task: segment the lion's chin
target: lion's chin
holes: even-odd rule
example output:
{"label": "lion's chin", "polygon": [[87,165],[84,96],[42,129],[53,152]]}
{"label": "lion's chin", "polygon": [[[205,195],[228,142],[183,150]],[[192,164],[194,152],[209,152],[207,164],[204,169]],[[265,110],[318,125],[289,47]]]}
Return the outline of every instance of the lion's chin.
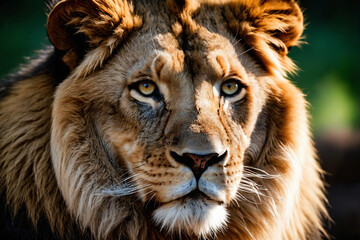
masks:
{"label": "lion's chin", "polygon": [[156,224],[160,226],[162,230],[167,230],[169,234],[177,233],[181,235],[184,232],[191,235],[203,236],[207,236],[215,234],[220,229],[226,226],[227,216],[227,211],[225,207],[217,202],[201,198],[184,198],[186,199],[177,200],[167,203],[158,207],[153,214],[153,218]]}

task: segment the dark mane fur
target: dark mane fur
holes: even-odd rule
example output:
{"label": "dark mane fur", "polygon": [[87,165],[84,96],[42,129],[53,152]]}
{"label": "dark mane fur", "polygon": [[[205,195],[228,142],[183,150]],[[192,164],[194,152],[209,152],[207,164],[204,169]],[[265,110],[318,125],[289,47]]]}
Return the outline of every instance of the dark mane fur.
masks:
{"label": "dark mane fur", "polygon": [[55,50],[53,46],[48,46],[42,50],[37,52],[37,56],[29,61],[28,63],[21,65],[19,69],[13,73],[8,75],[4,79],[0,80],[0,99],[8,95],[9,91],[13,85],[21,81],[38,75],[45,74],[49,74],[52,76],[54,86],[56,86],[62,82],[66,77],[69,73],[69,68],[62,62],[60,57],[61,53],[59,51]]}

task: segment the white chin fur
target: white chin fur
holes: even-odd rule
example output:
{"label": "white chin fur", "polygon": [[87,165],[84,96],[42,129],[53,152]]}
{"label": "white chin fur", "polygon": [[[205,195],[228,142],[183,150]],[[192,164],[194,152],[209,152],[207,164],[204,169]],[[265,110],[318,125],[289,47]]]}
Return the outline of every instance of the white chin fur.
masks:
{"label": "white chin fur", "polygon": [[226,226],[227,216],[227,211],[225,207],[214,202],[210,202],[199,199],[187,199],[180,201],[175,201],[164,205],[155,210],[153,214],[153,218],[156,224],[160,226],[162,230],[166,229],[169,234],[178,233],[186,232],[187,233],[205,237],[211,235],[215,235],[217,231]]}

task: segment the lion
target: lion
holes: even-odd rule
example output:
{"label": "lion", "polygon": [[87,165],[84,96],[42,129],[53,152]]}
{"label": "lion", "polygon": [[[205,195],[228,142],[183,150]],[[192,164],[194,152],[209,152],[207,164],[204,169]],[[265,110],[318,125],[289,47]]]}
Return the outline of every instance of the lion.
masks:
{"label": "lion", "polygon": [[189,0],[152,1],[148,0],[56,0],[51,2],[47,25],[48,36],[52,45],[42,50],[37,57],[1,83],[0,118],[0,153],[1,235],[13,239],[240,239],[262,240],[277,239],[320,239],[327,236],[322,223],[328,217],[322,170],[317,160],[308,123],[307,103],[302,92],[286,78],[297,69],[288,56],[289,49],[300,44],[304,25],[301,9],[294,0],[225,0],[221,1]]}

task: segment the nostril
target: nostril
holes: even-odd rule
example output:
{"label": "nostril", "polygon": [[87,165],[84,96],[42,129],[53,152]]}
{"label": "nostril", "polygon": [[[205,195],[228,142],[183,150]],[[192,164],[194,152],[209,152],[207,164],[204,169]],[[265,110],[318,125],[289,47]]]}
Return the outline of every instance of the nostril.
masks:
{"label": "nostril", "polygon": [[225,157],[227,153],[227,152],[219,156],[217,153],[205,154],[204,155],[200,154],[185,153],[181,156],[174,152],[170,152],[171,156],[178,162],[183,164],[189,167],[194,173],[196,178],[199,179],[201,175],[208,167],[221,161],[226,158]]}
{"label": "nostril", "polygon": [[171,151],[170,153],[171,155],[175,160],[176,161],[189,167],[192,169],[192,168],[194,164],[194,163],[191,158],[188,157],[183,155],[183,156],[178,155],[176,152]]}
{"label": "nostril", "polygon": [[210,161],[207,162],[207,166],[211,166],[212,165],[220,162],[225,159],[226,155],[227,155],[227,151],[225,151],[222,155],[216,154],[216,156],[215,156],[208,160]]}

